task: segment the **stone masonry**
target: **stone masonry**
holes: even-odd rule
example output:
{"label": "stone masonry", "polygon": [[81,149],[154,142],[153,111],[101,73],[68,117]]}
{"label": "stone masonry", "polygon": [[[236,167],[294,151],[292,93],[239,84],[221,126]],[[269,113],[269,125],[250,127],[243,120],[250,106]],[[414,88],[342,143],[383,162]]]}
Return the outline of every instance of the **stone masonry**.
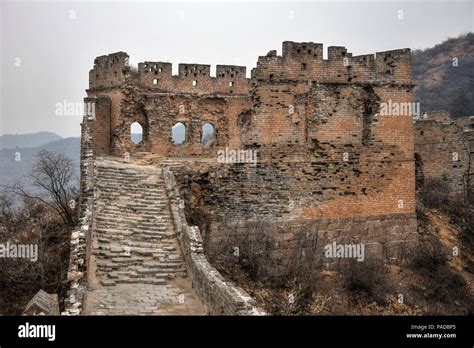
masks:
{"label": "stone masonry", "polygon": [[173,227],[160,167],[126,164],[101,159],[96,161],[98,172],[96,201],[98,202],[95,213],[89,268],[95,272],[89,272],[88,289],[85,299],[84,314],[206,314],[206,309],[194,293],[187,277],[185,265]]}
{"label": "stone masonry", "polygon": [[[301,239],[316,234],[328,242],[349,240],[367,245],[372,256],[396,260],[417,241],[415,207],[415,169],[412,113],[399,112],[412,104],[411,56],[409,48],[353,57],[344,47],[328,47],[328,59],[323,59],[323,45],[311,42],[299,43],[287,41],[283,43],[282,56],[273,51],[259,58],[248,79],[243,66],[217,65],[214,77],[208,64],[178,64],[178,76],[172,75],[172,63],[148,61],[138,64],[138,68],[129,67],[127,54],[123,52],[97,57],[90,72],[86,103],[94,106],[92,114],[85,114],[82,126],[81,196],[82,229],[75,241],[71,262],[72,284],[68,306],[77,312],[85,298],[84,313],[108,312],[103,308],[118,308],[112,302],[122,296],[122,287],[140,283],[147,286],[168,287],[159,291],[167,300],[182,292],[193,299],[189,313],[203,311],[204,306],[213,314],[259,314],[249,296],[226,281],[208,263],[206,258],[226,237],[226,225],[238,222],[245,234],[245,225],[261,220],[274,227],[288,226],[288,231],[275,233],[279,247],[268,255],[286,263]],[[221,164],[219,154],[230,150],[249,151],[258,155],[254,164],[233,160]],[[292,226],[318,223],[318,229],[302,237],[292,232]],[[172,139],[173,125],[184,124],[185,135],[183,144],[175,144]],[[143,129],[143,140],[136,145],[131,139],[131,125],[137,121]],[[204,124],[210,124],[215,130],[211,146],[203,146]],[[154,302],[155,310],[142,313],[159,313],[160,302]],[[189,280],[187,284],[173,284],[176,279]],[[149,289],[143,289],[147,299]]]}
{"label": "stone masonry", "polygon": [[430,180],[440,180],[448,185],[449,193],[454,196],[462,197],[472,189],[474,180],[474,116],[469,116],[453,119],[447,111],[437,111],[428,113],[414,123],[415,145],[415,156],[418,172],[418,182],[417,187],[422,187],[425,181]]}

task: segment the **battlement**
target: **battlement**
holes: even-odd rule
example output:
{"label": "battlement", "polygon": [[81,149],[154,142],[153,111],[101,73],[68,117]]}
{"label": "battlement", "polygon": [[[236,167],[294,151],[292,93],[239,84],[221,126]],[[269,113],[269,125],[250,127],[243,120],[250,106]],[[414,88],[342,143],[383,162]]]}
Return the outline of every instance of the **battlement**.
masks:
{"label": "battlement", "polygon": [[125,80],[129,67],[129,57],[127,53],[123,52],[118,52],[111,54],[97,57],[94,61],[94,67],[89,73],[89,88],[113,87],[121,85]]}
{"label": "battlement", "polygon": [[328,60],[323,59],[323,44],[309,42],[299,43],[287,41],[283,43],[282,56],[278,56],[274,50],[270,51],[267,55],[258,57],[257,67],[252,70],[252,76],[260,81],[271,80],[307,80],[330,83],[373,83],[412,84],[411,75],[411,55],[409,49],[402,49],[357,56],[353,57],[344,46],[328,46]]}
{"label": "battlement", "polygon": [[[412,85],[411,72],[411,55],[409,49],[402,49],[357,56],[353,56],[344,46],[328,46],[328,59],[323,59],[323,43],[285,41],[282,45],[282,56],[277,55],[276,50],[269,51],[267,55],[258,57],[257,67],[252,70],[251,77],[257,81],[315,81],[323,83],[355,83]],[[162,92],[176,92],[206,94],[218,93],[223,94],[245,95],[249,93],[250,79],[246,79],[246,67],[231,65],[216,65],[216,76],[211,76],[211,66],[206,64],[182,63],[178,64],[178,75],[172,75],[172,63],[148,61],[138,64],[138,82],[141,86],[155,89]],[[97,57],[94,63],[94,67],[90,72],[90,88],[118,87],[129,77],[128,55],[122,51],[109,55]]]}
{"label": "battlement", "polygon": [[424,121],[436,121],[446,123],[452,122],[452,118],[449,112],[444,110],[437,110],[435,111],[431,111],[424,114],[421,119],[417,120],[415,120],[415,122]]}
{"label": "battlement", "polygon": [[[314,59],[323,59],[323,44],[310,42],[298,43],[290,41],[285,41],[282,45],[282,50],[283,58],[288,59],[304,59],[310,57]],[[277,51],[271,51],[276,52]]]}
{"label": "battlement", "polygon": [[211,66],[206,64],[182,63],[178,65],[178,75],[172,75],[172,63],[156,62],[148,62],[138,63],[138,80],[140,85],[146,87],[155,89],[164,92],[177,92],[211,94],[212,93],[235,94],[247,94],[249,90],[249,79],[246,78],[246,67],[231,65],[216,65],[216,77],[211,76]]}
{"label": "battlement", "polygon": [[[367,254],[393,261],[405,254],[409,245],[416,245],[415,180],[413,119],[409,111],[382,112],[382,107],[412,105],[412,87],[409,50],[397,50],[353,57],[344,46],[330,46],[326,60],[321,43],[285,41],[281,56],[274,49],[265,56],[259,57],[249,80],[244,66],[182,63],[174,68],[171,63],[150,60],[139,64],[136,70],[125,66],[125,59],[108,56],[98,58],[93,72],[101,76],[114,76],[115,68],[123,64],[126,79],[100,85],[107,87],[87,90],[89,97],[99,96],[95,101],[95,119],[83,121],[83,143],[99,155],[114,156],[121,162],[141,159],[157,165],[166,164],[177,168],[176,189],[185,193],[181,198],[190,212],[199,214],[212,223],[206,230],[207,250],[216,250],[226,238],[227,226],[241,225],[235,235],[242,235],[241,230],[252,239],[255,229],[246,227],[246,222],[274,221],[276,248],[272,250],[276,264],[284,265],[305,242],[299,232],[288,238],[276,228],[280,223],[286,230],[289,223],[298,225],[298,232],[307,223],[318,228],[318,245],[326,245],[325,237],[368,245]],[[105,178],[109,182],[122,171],[115,170]],[[140,141],[133,135],[139,124],[142,131]],[[124,81],[121,86],[108,87],[120,81]],[[246,154],[245,164],[241,155],[243,150]],[[149,190],[149,185],[143,183],[144,190]]]}
{"label": "battlement", "polygon": [[193,64],[183,63],[178,65],[178,76],[185,77],[191,77],[210,76],[210,65],[200,64]]}
{"label": "battlement", "polygon": [[225,65],[217,65],[216,68],[216,76],[219,77],[226,78],[224,77],[236,78],[245,79],[246,77],[246,68],[245,66]]}
{"label": "battlement", "polygon": [[163,62],[154,62],[146,61],[148,62],[140,63],[138,65],[138,71],[144,73],[151,73],[157,75],[161,75],[172,74],[172,65],[171,63]]}

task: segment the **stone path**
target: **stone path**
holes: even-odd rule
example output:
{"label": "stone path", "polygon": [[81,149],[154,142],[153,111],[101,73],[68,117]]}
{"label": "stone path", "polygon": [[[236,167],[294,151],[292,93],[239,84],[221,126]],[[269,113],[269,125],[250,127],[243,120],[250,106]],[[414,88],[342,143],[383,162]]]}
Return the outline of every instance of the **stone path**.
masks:
{"label": "stone path", "polygon": [[96,207],[94,214],[91,255],[88,267],[88,287],[85,299],[83,314],[88,315],[197,314],[207,314],[206,309],[192,289],[186,270],[179,244],[174,231],[162,175],[161,168],[155,166],[124,163],[105,158],[97,158],[96,162],[98,177],[96,187]]}

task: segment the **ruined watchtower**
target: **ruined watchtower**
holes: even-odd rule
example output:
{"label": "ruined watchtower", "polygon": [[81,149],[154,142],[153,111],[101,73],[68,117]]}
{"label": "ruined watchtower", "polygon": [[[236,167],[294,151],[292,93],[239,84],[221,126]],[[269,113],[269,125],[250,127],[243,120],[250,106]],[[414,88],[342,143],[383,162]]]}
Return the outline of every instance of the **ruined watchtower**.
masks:
{"label": "ruined watchtower", "polygon": [[[114,165],[113,176],[104,172],[112,159],[118,163],[146,157],[150,164],[163,171],[175,229],[186,257],[186,248],[192,245],[190,254],[201,248],[194,238],[202,234],[206,254],[227,237],[227,224],[238,223],[244,233],[246,224],[262,220],[269,226],[286,226],[284,232],[274,232],[277,243],[267,251],[281,265],[287,262],[296,246],[319,254],[325,242],[349,240],[365,244],[370,256],[396,260],[416,238],[415,191],[412,115],[390,107],[410,105],[412,87],[410,50],[404,49],[354,56],[343,47],[328,47],[328,59],[323,59],[323,45],[316,43],[283,42],[282,56],[273,51],[259,58],[248,79],[245,66],[217,65],[214,77],[208,64],[179,64],[178,75],[173,75],[171,63],[148,61],[138,64],[138,70],[129,66],[127,54],[123,52],[97,57],[91,70],[86,102],[95,104],[94,115],[85,115],[82,127],[82,205],[95,212],[101,172],[112,186],[114,176],[133,172]],[[234,151],[256,151],[257,163],[219,162],[219,153]],[[143,140],[136,145],[131,139],[131,125],[137,121],[143,129]],[[172,130],[177,123],[185,126],[184,141],[180,144],[173,143]],[[214,130],[214,140],[203,146],[203,124],[211,124]],[[207,278],[190,266],[194,258],[187,263],[201,287]],[[317,222],[317,228],[302,234],[294,233],[295,229]],[[315,235],[323,242],[316,247],[304,242]]]}
{"label": "ruined watchtower", "polygon": [[[199,183],[199,205],[193,208],[206,211],[212,220],[221,221],[231,219],[269,217],[286,220],[301,219],[333,219],[347,221],[349,225],[328,223],[328,228],[366,237],[370,230],[371,241],[381,238],[400,240],[416,230],[412,115],[381,112],[382,105],[406,105],[412,102],[411,93],[412,88],[410,50],[406,49],[354,56],[343,47],[328,47],[328,60],[323,59],[323,45],[315,43],[284,42],[281,57],[274,50],[259,58],[250,78],[246,78],[246,68],[241,66],[217,65],[215,76],[211,76],[211,66],[203,64],[179,64],[177,76],[172,75],[172,64],[150,60],[139,64],[137,72],[128,66],[128,54],[121,52],[96,58],[94,67],[90,72],[89,100],[96,103],[96,116],[91,125],[92,143],[96,153],[121,156],[125,153],[148,152],[167,158],[216,158],[220,149],[258,149],[258,164],[256,169],[241,165],[227,166],[211,164],[205,178],[190,169],[191,180]],[[215,129],[215,141],[208,149],[201,144],[202,125],[209,122]],[[185,125],[185,142],[179,145],[172,144],[172,127],[178,123]],[[134,121],[143,126],[143,142],[134,145],[129,130]],[[226,190],[222,189],[222,176],[226,177]],[[214,238],[220,235],[215,227]],[[242,200],[242,188],[247,194]]]}

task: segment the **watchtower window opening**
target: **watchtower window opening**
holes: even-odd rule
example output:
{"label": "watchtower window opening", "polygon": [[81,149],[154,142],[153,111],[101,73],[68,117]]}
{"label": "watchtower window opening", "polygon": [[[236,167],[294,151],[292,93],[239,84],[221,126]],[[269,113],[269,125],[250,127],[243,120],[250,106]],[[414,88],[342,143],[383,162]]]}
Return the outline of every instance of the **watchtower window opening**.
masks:
{"label": "watchtower window opening", "polygon": [[230,81],[232,82],[229,82],[229,87],[233,87],[234,83],[235,82]]}
{"label": "watchtower window opening", "polygon": [[197,81],[195,80],[192,81],[192,86],[197,86]]}
{"label": "watchtower window opening", "polygon": [[186,129],[185,125],[181,122],[177,122],[172,128],[172,138],[173,144],[178,145],[183,144],[185,141]]}
{"label": "watchtower window opening", "polygon": [[134,144],[138,144],[142,142],[143,138],[143,128],[140,123],[136,122],[133,122],[131,125],[131,132],[130,130],[131,135],[131,139]]}
{"label": "watchtower window opening", "polygon": [[215,140],[215,130],[214,126],[210,123],[206,123],[202,126],[201,139],[201,143],[204,148],[209,148],[214,144]]}
{"label": "watchtower window opening", "polygon": [[153,79],[153,83],[155,86],[158,82],[158,79]]}

